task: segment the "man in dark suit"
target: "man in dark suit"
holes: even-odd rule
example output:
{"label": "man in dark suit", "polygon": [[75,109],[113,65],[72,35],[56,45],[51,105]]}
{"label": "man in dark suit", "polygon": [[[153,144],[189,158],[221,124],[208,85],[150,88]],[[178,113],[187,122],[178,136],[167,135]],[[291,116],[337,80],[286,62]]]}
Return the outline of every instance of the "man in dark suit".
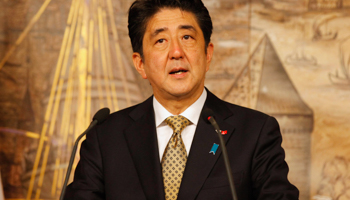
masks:
{"label": "man in dark suit", "polygon": [[[90,131],[82,145],[80,154],[81,158],[76,169],[73,183],[67,187],[66,199],[148,199],[155,200],[172,199],[193,200],[232,199],[231,193],[220,146],[214,153],[210,153],[214,144],[219,144],[219,140],[212,126],[199,116],[203,108],[208,108],[214,111],[216,120],[225,134],[223,136],[226,144],[238,198],[242,200],[259,199],[273,200],[278,199],[298,199],[298,189],[287,180],[288,167],[284,159],[284,151],[281,146],[282,139],[277,121],[273,118],[262,113],[222,101],[204,88],[205,75],[209,68],[214,48],[210,40],[212,25],[208,11],[200,0],[136,0],[129,9],[129,34],[133,48],[133,61],[136,69],[144,79],[148,79],[152,87],[154,95],[141,104],[111,114],[107,120]],[[176,130],[175,120],[184,120],[180,130]]]}

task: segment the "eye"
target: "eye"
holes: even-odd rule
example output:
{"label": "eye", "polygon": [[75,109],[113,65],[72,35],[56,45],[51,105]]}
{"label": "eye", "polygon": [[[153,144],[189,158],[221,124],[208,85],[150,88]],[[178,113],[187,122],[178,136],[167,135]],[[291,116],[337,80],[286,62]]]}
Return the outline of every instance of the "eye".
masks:
{"label": "eye", "polygon": [[159,41],[158,39],[156,43],[161,43],[165,42],[165,39],[159,39]]}
{"label": "eye", "polygon": [[186,40],[190,39],[192,37],[189,35],[185,35],[183,38]]}

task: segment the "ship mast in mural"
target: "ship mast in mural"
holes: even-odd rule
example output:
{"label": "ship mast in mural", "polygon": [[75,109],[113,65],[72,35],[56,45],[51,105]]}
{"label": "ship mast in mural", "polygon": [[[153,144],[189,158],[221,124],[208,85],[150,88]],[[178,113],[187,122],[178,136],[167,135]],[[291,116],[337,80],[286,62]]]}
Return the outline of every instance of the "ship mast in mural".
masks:
{"label": "ship mast in mural", "polygon": [[58,196],[61,190],[70,154],[75,138],[83,132],[90,122],[93,114],[102,107],[109,107],[112,112],[139,102],[142,98],[134,76],[130,69],[121,49],[114,17],[112,0],[93,0],[89,1],[73,0],[71,6],[56,68],[54,73],[52,85],[49,97],[45,101],[47,106],[34,164],[29,183],[27,199],[54,198]]}

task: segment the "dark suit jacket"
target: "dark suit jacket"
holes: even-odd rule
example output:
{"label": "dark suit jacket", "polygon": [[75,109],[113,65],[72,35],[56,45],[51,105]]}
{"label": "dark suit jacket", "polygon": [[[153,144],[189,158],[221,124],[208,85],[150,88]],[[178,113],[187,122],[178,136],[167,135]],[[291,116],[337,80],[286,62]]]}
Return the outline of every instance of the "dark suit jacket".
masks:
{"label": "dark suit jacket", "polygon": [[[107,120],[88,133],[86,139],[82,144],[80,153],[81,157],[75,172],[74,182],[68,186],[65,199],[106,199],[115,200],[119,199],[126,200],[164,200],[164,194],[160,160],[159,156],[152,99],[151,97],[143,103],[120,111],[110,115]],[[228,154],[231,164],[237,195],[239,200],[263,199],[267,200],[298,199],[298,189],[287,181],[288,166],[284,160],[285,156],[284,151],[281,146],[282,138],[277,121],[273,118],[262,113],[225,102],[208,92],[207,99],[204,106],[213,110],[217,121],[222,130],[227,130],[227,134],[223,136],[226,142]],[[189,155],[178,197],[178,200],[207,200],[232,199],[220,146],[215,155],[209,153],[214,143],[219,144],[219,140],[212,126],[200,118],[197,127]]]}

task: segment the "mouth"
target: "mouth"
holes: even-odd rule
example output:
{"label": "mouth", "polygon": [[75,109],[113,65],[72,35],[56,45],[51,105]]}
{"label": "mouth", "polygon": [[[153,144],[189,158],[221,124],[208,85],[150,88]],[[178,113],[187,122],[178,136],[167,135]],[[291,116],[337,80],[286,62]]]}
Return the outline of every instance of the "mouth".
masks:
{"label": "mouth", "polygon": [[171,74],[175,74],[176,75],[184,73],[185,73],[189,70],[180,69],[178,70],[174,70],[169,73]]}

